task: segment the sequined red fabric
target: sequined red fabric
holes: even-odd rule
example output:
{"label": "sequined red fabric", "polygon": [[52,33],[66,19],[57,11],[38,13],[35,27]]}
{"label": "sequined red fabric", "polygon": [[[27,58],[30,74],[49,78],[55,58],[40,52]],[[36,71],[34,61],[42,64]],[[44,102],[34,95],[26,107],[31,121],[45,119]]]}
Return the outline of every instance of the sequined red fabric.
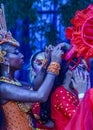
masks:
{"label": "sequined red fabric", "polygon": [[2,106],[4,111],[5,117],[5,122],[6,130],[33,130],[32,126],[30,126],[30,123],[27,117],[26,113],[22,112],[19,108],[16,102],[13,102],[11,101]]}
{"label": "sequined red fabric", "polygon": [[35,121],[35,126],[37,130],[56,130],[53,126],[53,128],[46,127],[40,119],[40,103],[38,101],[37,103],[33,103],[32,110],[31,110],[33,117],[34,115]]}
{"label": "sequined red fabric", "polygon": [[52,95],[51,102],[51,116],[55,123],[55,129],[58,130],[65,130],[65,128],[74,114],[79,103],[78,97],[73,95],[73,94],[66,90],[63,86],[59,86]]}
{"label": "sequined red fabric", "polygon": [[92,88],[88,90],[85,95],[83,99],[79,105],[79,106],[72,118],[68,125],[66,126],[65,130],[93,130],[93,88]]}

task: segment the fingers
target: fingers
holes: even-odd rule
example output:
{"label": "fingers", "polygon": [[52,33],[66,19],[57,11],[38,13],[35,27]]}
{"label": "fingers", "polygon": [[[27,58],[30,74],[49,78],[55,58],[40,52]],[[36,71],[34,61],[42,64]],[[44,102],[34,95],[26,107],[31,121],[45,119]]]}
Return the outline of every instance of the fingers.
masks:
{"label": "fingers", "polygon": [[65,45],[64,43],[63,43],[61,43],[57,45],[56,47],[57,49],[61,49],[66,46]]}
{"label": "fingers", "polygon": [[54,47],[53,45],[49,45],[48,47],[50,51],[51,50],[52,51]]}
{"label": "fingers", "polygon": [[83,72],[84,76],[84,80],[87,81],[88,81],[89,75],[90,74],[86,71]]}
{"label": "fingers", "polygon": [[72,74],[73,72],[73,77],[72,75],[73,79],[71,79],[73,87],[79,92],[77,93],[85,92],[89,87],[90,89],[90,77],[88,71],[86,70],[81,69],[77,67],[75,70],[73,70]]}
{"label": "fingers", "polygon": [[75,81],[76,80],[72,79],[71,80],[73,87],[75,87]]}
{"label": "fingers", "polygon": [[62,50],[63,49],[67,49],[68,51],[71,47],[71,45],[65,42],[63,42],[59,44],[58,43],[57,48],[60,48]]}
{"label": "fingers", "polygon": [[60,48],[56,47],[55,46],[51,54],[51,60],[57,62],[61,62],[62,58],[62,54],[64,53]]}
{"label": "fingers", "polygon": [[54,47],[54,50],[58,51],[56,50],[62,50],[61,47],[61,45],[56,45],[58,46]]}
{"label": "fingers", "polygon": [[79,80],[82,76],[82,75],[77,68],[73,71],[74,80],[76,81]]}
{"label": "fingers", "polygon": [[90,76],[88,76],[87,88],[87,89],[91,88]]}
{"label": "fingers", "polygon": [[[89,74],[87,71],[82,71],[77,68],[73,71],[73,76],[74,80],[77,84],[81,84],[81,87],[83,83],[84,84],[87,86],[89,79],[90,79]],[[90,84],[89,83],[89,85],[90,85]]]}
{"label": "fingers", "polygon": [[75,84],[82,84],[86,81],[84,81],[83,73],[77,68],[73,71],[73,75],[74,81],[75,83],[73,84],[77,83]]}
{"label": "fingers", "polygon": [[61,50],[61,47],[56,47],[52,50],[57,54],[55,55],[61,55],[65,53]]}
{"label": "fingers", "polygon": [[59,50],[55,53],[57,53],[57,55],[63,56],[61,55],[65,53],[61,50]]}
{"label": "fingers", "polygon": [[52,51],[54,47],[55,46],[50,45],[45,47],[45,51]]}
{"label": "fingers", "polygon": [[48,47],[46,45],[45,50],[45,52],[48,52]]}
{"label": "fingers", "polygon": [[53,49],[53,46],[51,45],[47,46],[45,48],[45,58],[50,59],[51,53]]}

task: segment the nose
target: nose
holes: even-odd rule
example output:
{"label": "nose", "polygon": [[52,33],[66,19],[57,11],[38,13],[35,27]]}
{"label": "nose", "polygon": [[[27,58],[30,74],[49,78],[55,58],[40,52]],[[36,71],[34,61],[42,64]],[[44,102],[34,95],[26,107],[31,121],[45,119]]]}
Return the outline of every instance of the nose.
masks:
{"label": "nose", "polygon": [[24,55],[21,53],[19,53],[19,57],[22,58],[24,58]]}

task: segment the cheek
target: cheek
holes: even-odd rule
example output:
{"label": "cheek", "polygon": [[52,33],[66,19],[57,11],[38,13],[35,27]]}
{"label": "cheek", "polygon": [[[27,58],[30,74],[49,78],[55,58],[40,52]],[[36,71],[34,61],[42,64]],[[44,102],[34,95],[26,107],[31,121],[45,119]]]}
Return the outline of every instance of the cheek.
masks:
{"label": "cheek", "polygon": [[10,59],[11,61],[10,62],[11,66],[18,66],[20,62],[18,59],[12,59],[14,58]]}
{"label": "cheek", "polygon": [[41,66],[35,65],[34,68],[35,72],[38,73],[40,72],[41,68]]}

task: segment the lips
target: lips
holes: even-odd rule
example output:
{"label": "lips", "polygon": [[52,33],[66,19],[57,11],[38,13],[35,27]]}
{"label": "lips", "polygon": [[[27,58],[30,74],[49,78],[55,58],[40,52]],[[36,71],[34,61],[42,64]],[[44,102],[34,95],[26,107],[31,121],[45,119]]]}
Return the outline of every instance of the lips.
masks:
{"label": "lips", "polygon": [[21,58],[21,63],[25,64],[24,63],[24,60],[22,59]]}

